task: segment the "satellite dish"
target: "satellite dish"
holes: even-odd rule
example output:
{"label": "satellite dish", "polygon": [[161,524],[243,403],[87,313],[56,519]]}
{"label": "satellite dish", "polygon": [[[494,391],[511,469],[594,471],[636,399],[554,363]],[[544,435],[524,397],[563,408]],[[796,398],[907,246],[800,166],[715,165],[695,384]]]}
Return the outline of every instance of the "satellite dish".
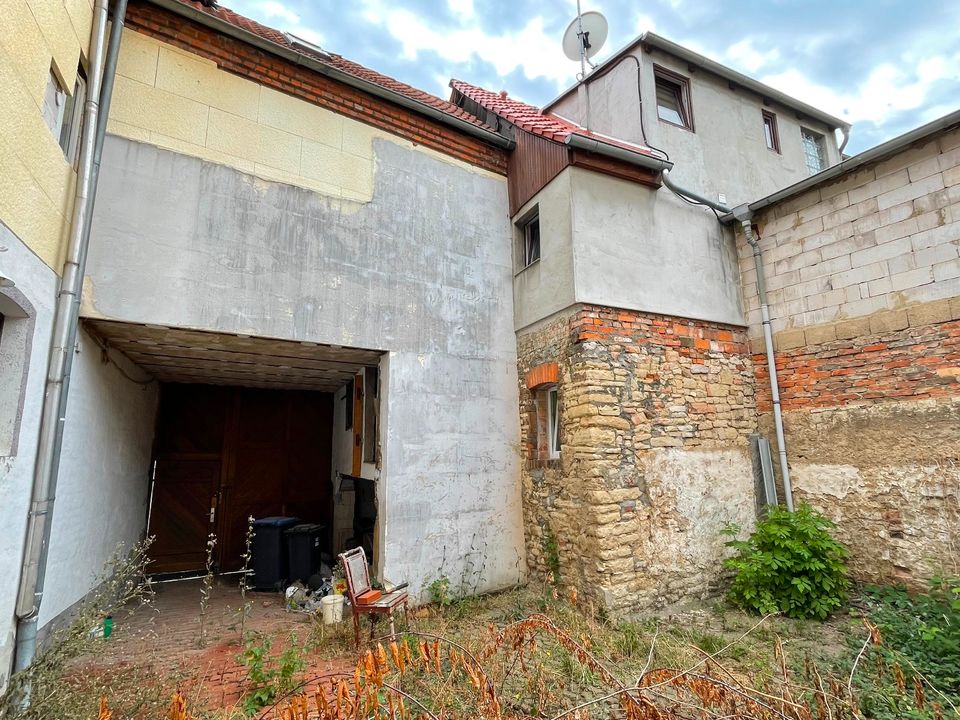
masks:
{"label": "satellite dish", "polygon": [[597,54],[603,46],[607,38],[608,30],[608,22],[601,13],[594,11],[589,11],[578,15],[570,24],[563,35],[562,45],[564,53],[569,59],[581,62],[590,58]]}

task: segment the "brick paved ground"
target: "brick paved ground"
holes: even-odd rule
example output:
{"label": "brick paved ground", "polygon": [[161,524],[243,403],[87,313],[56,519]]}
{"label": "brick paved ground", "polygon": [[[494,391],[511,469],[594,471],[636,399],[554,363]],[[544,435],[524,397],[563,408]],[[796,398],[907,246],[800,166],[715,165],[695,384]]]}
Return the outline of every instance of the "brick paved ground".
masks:
{"label": "brick paved ground", "polygon": [[[96,657],[83,658],[88,667],[107,668],[114,664],[147,663],[163,677],[169,677],[171,684],[183,690],[193,710],[230,708],[239,702],[243,694],[246,669],[236,659],[241,650],[239,619],[239,610],[242,604],[235,577],[227,576],[217,581],[210,599],[205,622],[205,642],[200,643],[200,614],[201,580],[193,580],[158,584],[153,604],[136,610],[131,616],[121,612],[116,616],[113,634],[102,646]],[[273,639],[271,654],[279,653],[294,639],[301,648],[311,635],[316,622],[305,614],[285,611],[281,594],[249,592],[246,599],[252,604],[244,628],[268,635]],[[302,676],[305,680],[345,670],[352,671],[355,659],[348,654],[340,654],[330,659],[330,647],[324,648],[306,654],[309,665]],[[344,624],[325,634],[328,638],[333,634],[340,648],[346,632],[352,638],[348,615]],[[311,689],[317,685],[316,681],[308,684]]]}

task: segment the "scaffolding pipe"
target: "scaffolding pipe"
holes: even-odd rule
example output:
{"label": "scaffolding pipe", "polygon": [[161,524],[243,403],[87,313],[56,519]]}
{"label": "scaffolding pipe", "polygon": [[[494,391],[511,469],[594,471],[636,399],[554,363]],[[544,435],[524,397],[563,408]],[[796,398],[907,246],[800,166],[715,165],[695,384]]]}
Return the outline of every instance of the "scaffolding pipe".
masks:
{"label": "scaffolding pipe", "polygon": [[[105,131],[106,115],[100,111],[105,98],[104,77],[115,70],[122,22],[111,34],[111,49],[107,51],[108,0],[96,0],[93,11],[89,59],[89,90],[84,110],[76,188],[70,230],[55,308],[37,451],[16,608],[17,619],[14,664],[14,672],[22,671],[32,663],[36,653],[39,614],[42,600],[65,419],[66,398],[79,318],[79,309],[96,178],[97,144],[102,148],[102,135]],[[29,701],[28,687],[21,702]]]}

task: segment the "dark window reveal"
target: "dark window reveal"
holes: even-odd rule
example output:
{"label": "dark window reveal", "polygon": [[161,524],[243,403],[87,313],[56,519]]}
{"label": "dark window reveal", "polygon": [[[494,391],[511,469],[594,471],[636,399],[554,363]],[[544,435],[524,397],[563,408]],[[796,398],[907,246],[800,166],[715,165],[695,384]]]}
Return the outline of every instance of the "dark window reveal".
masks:
{"label": "dark window reveal", "polygon": [[766,147],[771,150],[778,153],[781,153],[776,117],[773,113],[764,110],[762,113],[763,127]]}

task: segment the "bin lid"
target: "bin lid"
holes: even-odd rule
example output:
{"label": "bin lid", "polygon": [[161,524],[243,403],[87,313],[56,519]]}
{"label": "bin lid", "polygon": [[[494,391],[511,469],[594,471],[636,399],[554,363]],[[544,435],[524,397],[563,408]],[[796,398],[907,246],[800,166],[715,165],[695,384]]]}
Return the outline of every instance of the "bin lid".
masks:
{"label": "bin lid", "polygon": [[301,523],[289,528],[284,531],[288,534],[299,533],[312,533],[321,531],[325,528],[325,524],[313,523]]}
{"label": "bin lid", "polygon": [[251,524],[256,527],[286,527],[300,522],[299,518],[294,517],[274,516],[255,519]]}

